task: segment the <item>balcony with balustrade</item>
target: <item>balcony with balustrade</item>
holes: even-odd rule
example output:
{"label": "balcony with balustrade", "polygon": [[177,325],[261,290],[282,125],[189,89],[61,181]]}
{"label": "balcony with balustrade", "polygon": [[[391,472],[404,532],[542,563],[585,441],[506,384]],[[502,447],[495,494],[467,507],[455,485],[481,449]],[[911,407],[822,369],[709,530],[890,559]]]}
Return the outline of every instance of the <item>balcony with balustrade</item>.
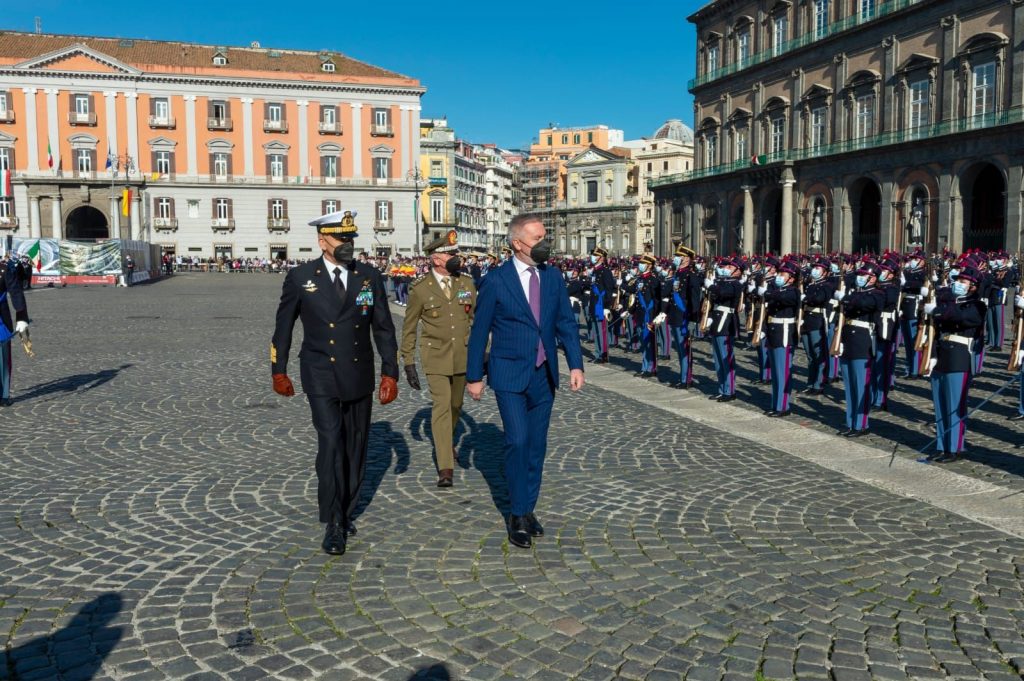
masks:
{"label": "balcony with balustrade", "polygon": [[263,124],[263,128],[264,132],[279,132],[284,133],[288,131],[288,123],[284,120],[264,119]]}
{"label": "balcony with balustrade", "polygon": [[97,117],[95,112],[87,112],[83,113],[79,112],[70,112],[68,115],[68,121],[71,126],[95,126],[97,121]]}
{"label": "balcony with balustrade", "polygon": [[153,228],[159,231],[170,232],[177,231],[178,227],[178,222],[177,218],[171,217],[153,217],[152,224]]}
{"label": "balcony with balustrade", "polygon": [[164,116],[150,115],[148,119],[148,124],[151,129],[174,129],[176,126],[176,121],[174,117]]}
{"label": "balcony with balustrade", "polygon": [[267,219],[267,227],[269,232],[290,232],[290,219],[286,217],[277,217],[269,216]]}

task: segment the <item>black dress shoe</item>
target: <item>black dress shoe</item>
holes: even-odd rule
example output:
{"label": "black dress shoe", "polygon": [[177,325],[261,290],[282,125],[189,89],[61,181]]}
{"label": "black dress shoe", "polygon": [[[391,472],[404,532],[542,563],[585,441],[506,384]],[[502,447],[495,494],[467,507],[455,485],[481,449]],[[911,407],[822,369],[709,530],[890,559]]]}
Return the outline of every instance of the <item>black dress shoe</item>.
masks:
{"label": "black dress shoe", "polygon": [[731,394],[733,395],[725,395],[721,396],[718,400],[720,402],[730,402],[736,399],[736,394]]}
{"label": "black dress shoe", "polygon": [[853,430],[846,436],[851,439],[855,438],[859,438],[865,436],[869,434],[869,429],[863,429],[861,430]]}
{"label": "black dress shoe", "polygon": [[0,401],[0,406],[4,407],[8,407],[13,405],[14,401],[10,398],[5,398],[1,400]]}
{"label": "black dress shoe", "polygon": [[325,534],[322,544],[322,548],[324,552],[330,555],[343,555],[346,550],[346,537],[341,525],[336,523],[330,523],[326,525]]}
{"label": "black dress shoe", "polygon": [[942,464],[955,462],[959,458],[957,453],[941,453],[933,458],[932,463]]}
{"label": "black dress shoe", "polygon": [[522,548],[531,548],[532,542],[528,527],[526,516],[520,516],[510,515],[508,522],[508,534],[509,542],[515,546]]}
{"label": "black dress shoe", "polygon": [[852,432],[855,432],[851,429],[846,429],[838,430],[836,434],[839,436],[845,437],[849,436]]}
{"label": "black dress shoe", "polygon": [[709,396],[708,395],[708,399],[712,401],[719,401],[725,395],[718,394],[714,394]]}
{"label": "black dress shoe", "polygon": [[774,411],[766,415],[772,418],[784,418],[786,417],[791,413],[788,411],[781,412],[777,411]]}
{"label": "black dress shoe", "polygon": [[525,516],[527,524],[527,530],[531,537],[539,537],[544,535],[544,529],[537,519],[534,513],[530,512]]}
{"label": "black dress shoe", "polygon": [[350,521],[347,526],[346,530],[347,536],[356,536],[357,533],[357,529],[354,523]]}
{"label": "black dress shoe", "polygon": [[1018,414],[1012,416],[1007,420],[1014,421],[1019,421],[1024,420],[1024,414],[1022,414],[1018,413]]}
{"label": "black dress shoe", "polygon": [[763,412],[764,416],[771,417],[775,416],[778,412],[777,412],[773,409],[768,409]]}

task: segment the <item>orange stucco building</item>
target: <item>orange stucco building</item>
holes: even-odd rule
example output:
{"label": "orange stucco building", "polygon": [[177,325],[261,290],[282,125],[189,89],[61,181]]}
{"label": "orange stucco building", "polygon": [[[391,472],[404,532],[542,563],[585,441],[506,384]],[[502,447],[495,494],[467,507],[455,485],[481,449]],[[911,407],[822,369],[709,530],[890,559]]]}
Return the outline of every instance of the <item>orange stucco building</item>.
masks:
{"label": "orange stucco building", "polygon": [[[24,33],[0,31],[0,168],[13,170],[13,196],[0,200],[0,235],[81,239],[140,238],[163,244],[165,250],[204,255],[305,257],[313,254],[307,221],[329,210],[350,209],[358,212],[357,224],[372,233],[374,248],[410,253],[415,242],[413,218],[414,183],[410,178],[419,154],[418,119],[423,88],[417,80],[331,52],[197,45],[189,43]],[[132,191],[127,218],[120,203],[125,186]]]}

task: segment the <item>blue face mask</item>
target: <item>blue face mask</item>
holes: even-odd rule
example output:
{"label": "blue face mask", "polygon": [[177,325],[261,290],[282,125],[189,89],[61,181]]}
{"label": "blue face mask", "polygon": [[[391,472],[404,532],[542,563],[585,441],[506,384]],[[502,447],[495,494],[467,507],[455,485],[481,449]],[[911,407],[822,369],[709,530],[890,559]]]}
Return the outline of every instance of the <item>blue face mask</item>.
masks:
{"label": "blue face mask", "polygon": [[716,267],[716,272],[719,277],[727,277],[729,276],[729,272],[726,268],[722,267],[718,267],[717,269]]}
{"label": "blue face mask", "polygon": [[678,268],[681,264],[682,258],[681,256],[674,256],[673,261],[674,265]]}
{"label": "blue face mask", "polygon": [[599,256],[591,254],[590,258],[590,262],[593,264],[597,264],[599,259]]}
{"label": "blue face mask", "polygon": [[811,269],[810,275],[812,279],[816,281],[821,279],[824,275],[824,274],[821,268],[816,267]]}
{"label": "blue face mask", "polygon": [[644,273],[648,271],[648,266],[646,263],[642,263],[638,265],[638,269],[640,273]]}
{"label": "blue face mask", "polygon": [[949,271],[949,278],[951,279],[955,279],[959,274],[959,270],[953,269]]}
{"label": "blue face mask", "polygon": [[781,288],[785,286],[786,282],[784,275],[776,275],[774,282],[777,287]]}
{"label": "blue face mask", "polygon": [[830,269],[832,273],[838,273],[840,272],[840,268],[838,264],[834,263],[830,264]]}
{"label": "blue face mask", "polygon": [[958,297],[963,296],[967,294],[970,286],[966,283],[957,281],[953,283],[952,288],[953,293]]}
{"label": "blue face mask", "polygon": [[862,288],[866,287],[868,279],[868,275],[858,275],[856,278],[857,287]]}

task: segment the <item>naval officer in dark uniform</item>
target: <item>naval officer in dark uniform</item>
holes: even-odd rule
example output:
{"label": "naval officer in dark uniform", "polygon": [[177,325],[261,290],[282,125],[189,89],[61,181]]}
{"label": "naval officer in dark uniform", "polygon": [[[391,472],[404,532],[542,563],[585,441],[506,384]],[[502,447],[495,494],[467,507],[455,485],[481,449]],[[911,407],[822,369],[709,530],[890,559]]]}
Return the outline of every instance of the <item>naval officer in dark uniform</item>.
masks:
{"label": "naval officer in dark uniform", "polygon": [[326,554],[339,555],[345,553],[347,537],[355,532],[352,520],[365,470],[375,372],[371,334],[381,359],[380,404],[387,404],[397,398],[397,341],[382,277],[375,267],[354,261],[354,239],[358,236],[353,211],[335,212],[310,222],[317,230],[322,257],[290,270],[284,281],[271,348],[271,360],[274,391],[284,396],[294,396],[294,389],[286,371],[295,319],[301,318],[305,335],[299,355],[302,384],[312,411],[312,421],[318,436],[317,471],[319,518],[327,527],[322,545]]}

